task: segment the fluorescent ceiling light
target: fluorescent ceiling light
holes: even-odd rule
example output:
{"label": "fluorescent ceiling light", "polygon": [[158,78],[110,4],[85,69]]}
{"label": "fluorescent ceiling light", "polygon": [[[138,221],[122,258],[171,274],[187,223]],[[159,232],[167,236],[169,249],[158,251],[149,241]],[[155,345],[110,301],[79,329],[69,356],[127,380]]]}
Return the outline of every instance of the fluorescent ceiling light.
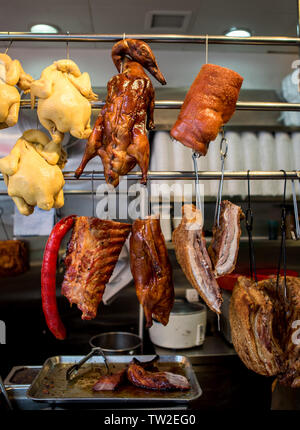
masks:
{"label": "fluorescent ceiling light", "polygon": [[58,28],[57,28],[54,26],[47,24],[36,24],[32,26],[31,25],[30,32],[35,33],[58,33]]}
{"label": "fluorescent ceiling light", "polygon": [[226,36],[231,37],[249,37],[251,36],[251,32],[249,30],[240,28],[233,28],[231,29],[225,33]]}

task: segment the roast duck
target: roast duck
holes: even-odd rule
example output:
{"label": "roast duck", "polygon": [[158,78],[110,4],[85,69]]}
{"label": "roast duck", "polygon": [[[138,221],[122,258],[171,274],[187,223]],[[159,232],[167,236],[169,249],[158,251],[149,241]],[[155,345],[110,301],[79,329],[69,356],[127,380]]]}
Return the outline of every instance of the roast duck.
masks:
{"label": "roast duck", "polygon": [[[62,171],[66,161],[66,154],[64,150],[47,149],[47,157],[45,157],[45,151],[50,141],[49,137],[40,130],[27,130],[23,134],[17,141],[9,155],[0,159],[0,170],[3,175],[8,191],[8,195],[12,198],[20,213],[24,215],[29,215],[33,213],[35,205],[44,210],[49,210],[52,208],[61,208],[64,204],[64,200],[63,187],[65,182]],[[56,159],[56,163],[49,163],[49,157]]]}
{"label": "roast duck", "polygon": [[143,219],[138,219],[133,223],[130,241],[130,263],[136,289],[138,299],[144,310],[146,321],[146,326],[151,328],[152,322],[152,314],[157,321],[164,325],[168,324],[170,314],[174,301],[174,289],[172,277],[172,268],[169,259],[163,235],[161,230],[159,216],[153,215]]}
{"label": "roast duck", "polygon": [[16,86],[25,93],[29,92],[33,78],[29,75],[25,73],[20,62],[17,60],[12,60],[7,54],[0,54],[0,129],[14,126],[18,121],[20,102],[20,94]]}
{"label": "roast duck", "polygon": [[300,279],[295,277],[286,277],[286,296],[285,298],[284,277],[280,277],[278,284],[275,277],[257,283],[245,277],[239,277],[233,291],[230,306],[230,321],[233,344],[240,358],[248,368],[259,374],[269,376],[276,376],[278,381],[282,384],[294,388],[300,388],[300,334],[299,330],[300,310]]}
{"label": "roast duck", "polygon": [[122,248],[132,229],[130,245],[131,268],[136,287],[137,296],[144,308],[148,327],[152,324],[152,315],[163,324],[167,325],[174,298],[174,289],[172,281],[172,271],[158,217],[150,217],[145,220],[135,220],[134,225],[90,217],[78,217],[71,215],[61,220],[53,229],[47,242],[44,254],[41,277],[42,295],[42,303],[47,325],[57,339],[65,339],[66,331],[58,313],[56,301],[56,264],[60,245],[63,238],[69,230],[73,228],[71,237],[68,244],[65,262],[66,269],[62,286],[62,294],[67,297],[71,304],[75,303],[82,312],[82,318],[87,320],[95,318],[98,306],[101,301],[105,288],[112,274]]}
{"label": "roast duck", "polygon": [[103,164],[106,182],[116,187],[119,182],[119,177],[126,174],[138,164],[142,172],[142,183],[146,184],[149,161],[149,144],[146,131],[154,128],[154,100],[155,94],[151,81],[145,72],[144,67],[162,84],[167,84],[157,65],[156,60],[149,46],[141,40],[125,39],[115,44],[112,50],[112,59],[117,69],[120,73],[110,79],[107,85],[107,96],[105,105],[99,114],[94,126],[93,131],[88,140],[83,158],[80,165],[76,171],[76,178],[80,177],[88,161],[99,155]]}
{"label": "roast duck", "polygon": [[130,362],[127,368],[109,375],[101,376],[100,378],[93,387],[94,391],[107,391],[116,390],[126,382],[137,387],[149,390],[166,391],[185,391],[190,389],[190,384],[185,376],[165,371],[159,371],[154,364],[159,359],[157,355],[153,360],[146,362],[141,362],[135,358]]}
{"label": "roast duck", "polygon": [[180,225],[174,231],[172,237],[175,248],[176,256],[179,263],[188,280],[206,303],[210,309],[218,314],[221,314],[222,296],[216,277],[232,272],[235,267],[239,246],[239,240],[241,232],[240,221],[243,216],[241,209],[237,206],[228,201],[222,201],[221,206],[220,219],[219,226],[215,225],[213,229],[213,236],[211,244],[207,251],[206,242],[203,231],[203,220],[201,211],[193,205],[184,205],[182,209],[183,215]]}
{"label": "roast duck", "polygon": [[215,140],[222,126],[227,123],[234,113],[243,79],[239,74],[232,70],[217,65],[209,64],[202,65],[202,67],[186,96],[178,118],[171,131],[171,136],[186,146],[191,148],[196,152],[202,155],[206,155],[210,141]]}

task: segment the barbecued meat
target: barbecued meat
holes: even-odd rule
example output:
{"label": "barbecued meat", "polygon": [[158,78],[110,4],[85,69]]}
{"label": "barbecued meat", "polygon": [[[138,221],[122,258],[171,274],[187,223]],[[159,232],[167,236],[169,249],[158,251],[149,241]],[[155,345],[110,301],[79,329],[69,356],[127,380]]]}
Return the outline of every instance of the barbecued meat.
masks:
{"label": "barbecued meat", "polygon": [[126,367],[125,369],[110,375],[101,376],[99,380],[97,381],[93,387],[94,392],[95,391],[112,391],[117,389],[124,382],[126,374]]}
{"label": "barbecued meat", "polygon": [[220,129],[225,123],[229,121],[235,110],[236,104],[243,79],[238,73],[226,68],[211,64],[204,64],[201,69],[186,96],[178,118],[171,131],[172,137],[201,154],[206,155],[210,141],[215,140]]}
{"label": "barbecued meat", "polygon": [[[82,161],[76,172],[76,178],[81,175],[88,161],[98,155],[102,158],[106,182],[116,187],[119,182],[119,176],[125,175],[138,164],[142,172],[142,183],[146,183],[149,160],[149,144],[146,131],[154,128],[153,114],[155,93],[151,81],[144,71],[143,66],[162,84],[166,82],[158,67],[154,56],[149,46],[141,40],[126,39],[115,44],[112,50],[112,58],[117,68],[120,73],[114,77],[108,82],[106,104],[100,112],[88,141]],[[123,69],[121,72],[121,64],[123,64]]]}
{"label": "barbecued meat", "polygon": [[221,206],[219,224],[213,227],[213,237],[210,245],[208,251],[214,266],[214,271],[216,276],[222,276],[232,272],[235,268],[239,247],[239,241],[241,233],[240,221],[244,216],[244,215],[240,207],[226,200],[227,201],[222,201]]}
{"label": "barbecued meat", "polygon": [[182,209],[183,216],[180,225],[174,230],[172,238],[175,246],[176,257],[181,267],[187,278],[209,307],[212,310],[217,313],[221,313],[222,296],[213,272],[212,265],[206,247],[206,242],[202,230],[203,226],[202,213],[193,205],[184,205]]}
{"label": "barbecued meat", "polygon": [[277,376],[280,383],[293,387],[300,387],[300,334],[297,335],[295,322],[300,320],[300,278],[287,277],[287,299],[284,295],[284,278],[280,277],[278,289],[276,283],[276,278],[272,278],[258,282],[258,284],[245,277],[240,277],[233,291],[230,306],[230,320],[233,343],[236,350],[241,359],[248,368],[260,374],[270,376]]}
{"label": "barbecued meat", "polygon": [[144,219],[137,219],[134,223],[132,229],[132,235],[130,239],[130,262],[138,299],[144,309],[147,327],[152,326],[152,315],[160,322],[166,326],[169,320],[169,315],[174,303],[174,288],[172,278],[172,270],[167,251],[164,238],[161,230],[159,217],[155,216],[151,216]]}
{"label": "barbecued meat", "polygon": [[98,306],[101,301],[105,288],[106,284],[109,280],[116,264],[123,245],[131,230],[131,225],[129,224],[89,217],[77,217],[75,221],[71,239],[68,246],[66,260],[65,258],[66,271],[62,287],[62,294],[66,296],[71,304],[76,303],[78,307],[82,312],[82,319],[91,319],[95,318]]}
{"label": "barbecued meat", "polygon": [[23,273],[28,270],[29,266],[28,255],[28,250],[24,242],[17,240],[7,240],[5,241],[0,241],[0,277],[5,276],[10,276],[17,275]]}
{"label": "barbecued meat", "polygon": [[181,375],[176,374],[169,372],[154,372],[146,370],[144,365],[136,359],[134,358],[130,364],[127,370],[127,377],[130,382],[134,385],[142,388],[163,391],[173,391],[177,390],[184,391],[190,389],[190,385],[186,377]]}

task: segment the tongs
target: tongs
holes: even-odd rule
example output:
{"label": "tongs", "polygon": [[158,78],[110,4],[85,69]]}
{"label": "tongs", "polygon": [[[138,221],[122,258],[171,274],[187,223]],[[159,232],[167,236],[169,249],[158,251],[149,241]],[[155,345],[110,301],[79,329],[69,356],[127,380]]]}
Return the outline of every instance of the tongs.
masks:
{"label": "tongs", "polygon": [[104,358],[104,362],[107,372],[108,375],[109,373],[109,369],[108,362],[105,355],[103,351],[100,347],[94,347],[90,352],[77,363],[68,368],[66,372],[66,380],[69,381],[74,378],[77,374],[82,365],[86,362],[92,357],[96,355],[100,355]]}

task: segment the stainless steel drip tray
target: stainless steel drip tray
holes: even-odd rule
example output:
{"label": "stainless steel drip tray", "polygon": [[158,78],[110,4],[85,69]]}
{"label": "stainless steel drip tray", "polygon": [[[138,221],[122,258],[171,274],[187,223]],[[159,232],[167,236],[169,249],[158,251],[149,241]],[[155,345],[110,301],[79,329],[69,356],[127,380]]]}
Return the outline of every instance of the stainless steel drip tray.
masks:
{"label": "stainless steel drip tray", "polygon": [[[94,392],[92,388],[94,384],[99,378],[101,374],[105,374],[104,365],[102,357],[94,357],[82,367],[82,374],[76,377],[74,381],[66,382],[66,371],[69,367],[82,359],[82,356],[58,356],[47,359],[43,367],[31,385],[27,392],[27,397],[32,400],[40,402],[55,403],[78,403],[84,404],[107,403],[116,403],[120,405],[137,404],[147,404],[148,408],[151,404],[187,404],[201,396],[202,392],[197,379],[190,362],[187,357],[176,355],[168,356],[161,356],[157,364],[158,370],[168,371],[186,376],[189,381],[191,386],[190,390],[184,392],[180,391],[168,392],[149,390],[144,389],[127,385],[115,391],[110,391]],[[107,356],[111,371],[116,371],[124,368],[134,357],[126,355],[127,356]],[[154,357],[144,355],[135,357],[141,361],[149,361]]]}

